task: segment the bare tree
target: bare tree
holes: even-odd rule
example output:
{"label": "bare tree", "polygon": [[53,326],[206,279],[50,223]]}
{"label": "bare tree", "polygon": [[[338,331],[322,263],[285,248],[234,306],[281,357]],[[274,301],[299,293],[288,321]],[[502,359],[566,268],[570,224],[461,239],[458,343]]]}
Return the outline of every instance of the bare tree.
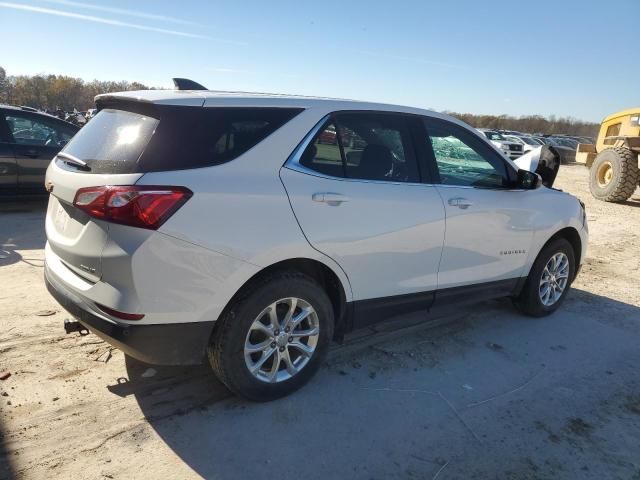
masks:
{"label": "bare tree", "polygon": [[88,83],[79,78],[61,75],[39,75],[29,76],[25,75],[7,76],[5,70],[0,66],[0,102],[29,106],[42,109],[60,109],[68,111],[75,109],[84,110],[92,107],[94,103],[94,97],[99,94],[117,91],[136,90],[146,90],[151,88],[138,82],[115,81],[102,81],[94,80]]}
{"label": "bare tree", "polygon": [[553,115],[547,118],[538,115],[534,115],[515,117],[504,115],[478,115],[467,113],[445,112],[477,128],[501,129],[517,131],[525,133],[552,134],[565,134],[583,136],[593,136],[597,135],[599,124],[581,121],[570,117],[557,117]]}

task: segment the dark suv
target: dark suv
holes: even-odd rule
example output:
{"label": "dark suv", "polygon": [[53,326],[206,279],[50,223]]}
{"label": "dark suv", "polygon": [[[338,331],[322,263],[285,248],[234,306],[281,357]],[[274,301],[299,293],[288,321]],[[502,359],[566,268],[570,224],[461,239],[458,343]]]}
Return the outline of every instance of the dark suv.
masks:
{"label": "dark suv", "polygon": [[50,161],[78,131],[79,127],[50,115],[38,112],[26,107],[19,107],[0,105],[0,195],[16,195],[45,193],[44,183],[45,173]]}

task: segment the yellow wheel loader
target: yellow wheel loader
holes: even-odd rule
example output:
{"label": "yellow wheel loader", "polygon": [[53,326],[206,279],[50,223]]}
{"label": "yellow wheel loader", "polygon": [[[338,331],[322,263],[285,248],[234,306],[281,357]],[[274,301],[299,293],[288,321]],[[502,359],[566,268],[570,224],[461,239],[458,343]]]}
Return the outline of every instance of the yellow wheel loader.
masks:
{"label": "yellow wheel loader", "polygon": [[623,202],[630,198],[640,182],[639,154],[640,150],[640,108],[632,108],[608,116],[602,122],[595,145],[591,144],[578,144],[576,155],[576,162],[585,164],[590,170],[590,191],[595,198],[609,202]]}

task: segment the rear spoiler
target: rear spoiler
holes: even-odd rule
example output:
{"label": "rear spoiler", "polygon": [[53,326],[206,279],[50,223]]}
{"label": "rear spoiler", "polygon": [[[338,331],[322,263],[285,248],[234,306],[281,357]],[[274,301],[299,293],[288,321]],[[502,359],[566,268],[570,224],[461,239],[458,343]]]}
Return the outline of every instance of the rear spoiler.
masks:
{"label": "rear spoiler", "polygon": [[[203,106],[206,96],[198,92],[207,91],[205,87],[189,79],[181,78],[172,78],[173,82],[175,86],[174,95],[171,90],[159,90],[129,91],[106,93],[97,95],[94,99],[97,109],[100,110],[109,106],[122,106],[126,109],[126,106],[137,105],[134,110],[141,108],[146,111],[145,107],[140,107],[141,104],[151,105],[156,104],[160,104],[190,106]],[[193,95],[181,93],[176,92],[181,92],[188,91],[192,91]]]}
{"label": "rear spoiler", "polygon": [[118,95],[119,94],[102,94],[95,97],[96,113],[105,108],[114,108],[119,110],[123,110],[153,117],[158,118],[157,108],[155,104],[149,100]]}

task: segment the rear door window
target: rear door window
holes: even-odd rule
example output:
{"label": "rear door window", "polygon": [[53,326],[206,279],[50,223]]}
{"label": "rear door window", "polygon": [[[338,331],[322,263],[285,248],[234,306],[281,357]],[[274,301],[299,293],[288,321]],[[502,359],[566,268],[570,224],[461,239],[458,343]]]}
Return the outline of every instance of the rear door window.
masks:
{"label": "rear door window", "polygon": [[263,140],[298,113],[301,109],[269,108],[225,108],[134,105],[126,109],[112,108],[103,108],[77,135],[63,151],[86,162],[91,169],[89,173],[140,173],[197,168],[220,164],[233,160]]}
{"label": "rear door window", "polygon": [[406,117],[398,115],[363,113],[337,115],[337,123],[345,160],[345,170],[347,178],[371,180],[405,182],[420,182],[416,159],[413,151],[410,131]]}
{"label": "rear door window", "polygon": [[408,118],[401,115],[367,112],[361,113],[339,113],[320,130],[313,141],[308,145],[300,159],[300,164],[319,173],[331,176],[354,179],[399,182],[420,182],[420,177],[416,157],[413,148]]}

